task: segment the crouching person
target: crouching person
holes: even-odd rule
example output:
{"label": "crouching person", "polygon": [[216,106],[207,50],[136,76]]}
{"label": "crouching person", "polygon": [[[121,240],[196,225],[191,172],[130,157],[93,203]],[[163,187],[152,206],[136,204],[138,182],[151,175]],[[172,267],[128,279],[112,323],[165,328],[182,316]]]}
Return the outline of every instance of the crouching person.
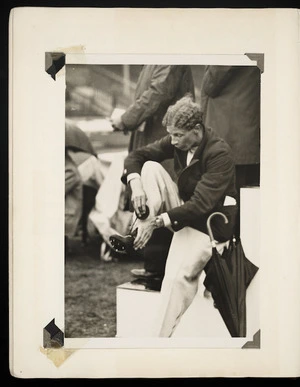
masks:
{"label": "crouching person", "polygon": [[[156,229],[164,227],[170,229],[173,233],[161,289],[161,308],[154,325],[153,335],[163,337],[171,337],[181,318],[193,300],[197,292],[200,274],[213,253],[206,225],[207,218],[213,212],[222,211],[230,221],[226,225],[221,217],[215,217],[211,224],[214,235],[218,243],[218,249],[221,250],[234,232],[237,209],[236,205],[235,168],[230,149],[227,143],[216,136],[212,129],[204,127],[200,106],[194,102],[190,96],[185,96],[174,105],[170,106],[163,120],[163,124],[168,134],[164,138],[130,153],[125,160],[122,181],[130,186],[132,194],[131,200],[136,214],[133,248],[137,250],[145,247]],[[173,159],[177,178],[175,183],[160,164],[165,159]],[[141,221],[140,216],[147,211],[145,207],[149,207],[149,216]]]}

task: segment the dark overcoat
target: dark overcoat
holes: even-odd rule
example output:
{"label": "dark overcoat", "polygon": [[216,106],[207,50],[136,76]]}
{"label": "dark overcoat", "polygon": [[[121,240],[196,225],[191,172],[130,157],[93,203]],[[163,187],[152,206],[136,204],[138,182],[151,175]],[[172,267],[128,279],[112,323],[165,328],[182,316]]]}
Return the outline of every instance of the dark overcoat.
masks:
{"label": "dark overcoat", "polygon": [[194,96],[194,83],[192,73],[190,66],[184,65],[144,65],[138,79],[135,95],[135,101],[126,111],[121,117],[126,129],[131,132],[129,147],[129,152],[143,146],[158,140],[166,135],[166,130],[162,125],[163,118],[169,106],[173,104],[179,99],[189,92]]}
{"label": "dark overcoat", "polygon": [[261,76],[260,69],[255,66],[206,66],[201,88],[201,104],[204,114],[204,122],[206,126],[210,127],[231,146],[236,165],[260,164],[260,80]]}

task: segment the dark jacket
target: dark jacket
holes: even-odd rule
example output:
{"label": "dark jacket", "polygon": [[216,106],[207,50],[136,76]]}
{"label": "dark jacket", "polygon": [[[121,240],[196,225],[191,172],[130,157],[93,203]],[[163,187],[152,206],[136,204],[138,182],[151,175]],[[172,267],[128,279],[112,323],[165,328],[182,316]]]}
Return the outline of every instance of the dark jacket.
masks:
{"label": "dark jacket", "polygon": [[235,179],[235,170],[230,148],[226,142],[215,135],[215,133],[209,128],[204,131],[203,140],[197,149],[190,164],[186,167],[186,159],[187,153],[176,148],[171,143],[171,137],[168,135],[154,143],[133,152],[126,157],[124,165],[125,166],[122,181],[126,183],[128,174],[135,172],[140,173],[144,163],[149,160],[160,162],[166,159],[174,159],[174,168],[177,178],[177,183],[180,197],[184,202],[184,204],[168,211],[173,230],[177,231],[186,226],[190,226],[207,234],[206,222],[208,217],[212,212],[219,211],[223,212],[228,218],[229,224],[225,226],[223,218],[217,216],[213,218],[211,225],[215,238],[219,241],[228,240],[233,233],[236,219],[237,210],[236,206],[223,206],[224,200],[226,195],[236,198]]}
{"label": "dark jacket", "polygon": [[[137,84],[135,96],[135,101],[126,111],[121,117],[126,129],[132,132],[129,145],[129,152],[143,146],[153,142],[165,136],[166,130],[162,125],[162,121],[168,107],[174,103],[189,91],[194,97],[194,83],[190,66],[182,65],[145,65],[142,69]],[[144,122],[142,131],[137,128]]]}
{"label": "dark jacket", "polygon": [[206,126],[210,127],[231,146],[236,165],[256,164],[260,163],[260,68],[253,66],[206,66],[201,88],[201,103],[204,114],[204,122]]}

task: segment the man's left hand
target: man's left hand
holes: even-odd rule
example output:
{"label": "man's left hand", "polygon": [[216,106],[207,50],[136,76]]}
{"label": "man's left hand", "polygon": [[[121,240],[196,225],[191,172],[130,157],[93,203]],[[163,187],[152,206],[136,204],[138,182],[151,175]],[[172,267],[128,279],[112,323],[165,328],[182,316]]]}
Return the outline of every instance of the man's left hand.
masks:
{"label": "man's left hand", "polygon": [[150,239],[154,230],[156,227],[155,221],[155,217],[148,217],[147,219],[143,220],[137,220],[137,234],[135,238],[133,247],[136,250],[144,248]]}

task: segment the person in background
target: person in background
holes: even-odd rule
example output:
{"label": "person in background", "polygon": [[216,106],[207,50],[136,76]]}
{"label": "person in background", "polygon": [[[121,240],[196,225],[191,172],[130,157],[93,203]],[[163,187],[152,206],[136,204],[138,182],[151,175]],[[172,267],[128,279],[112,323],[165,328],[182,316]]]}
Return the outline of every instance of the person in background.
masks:
{"label": "person in background", "polygon": [[130,132],[129,152],[162,138],[165,134],[165,130],[162,124],[162,121],[168,107],[177,101],[187,93],[191,93],[194,97],[194,82],[192,74],[191,67],[186,65],[144,65],[139,76],[137,83],[134,101],[121,116],[115,117],[112,121],[112,126],[119,130]]}
{"label": "person in background", "polygon": [[[223,212],[228,217],[228,224],[217,216],[212,222],[212,229],[217,242],[217,248],[220,252],[234,233],[237,210],[235,180],[235,166],[229,145],[203,124],[202,113],[198,104],[194,102],[192,96],[185,96],[169,108],[162,122],[169,134],[160,140],[131,152],[125,160],[122,180],[124,184],[130,185],[132,194],[131,200],[137,215],[144,214],[148,205],[149,215],[145,220],[135,219],[135,225],[133,247],[137,250],[142,249],[148,244],[155,230],[168,229],[173,235],[167,258],[165,273],[160,291],[161,305],[153,330],[153,336],[170,337],[197,293],[199,278],[212,253],[212,249],[206,223],[210,214],[217,211]],[[161,165],[162,161],[167,159],[173,160],[176,177],[175,182]]]}
{"label": "person in background", "polygon": [[201,86],[201,103],[204,119],[205,126],[210,127],[231,146],[236,167],[236,182],[238,194],[238,204],[240,208],[240,188],[248,186],[259,186],[260,178],[260,86],[261,72],[259,68],[255,66],[227,66],[211,65],[206,66]]}
{"label": "person in background", "polygon": [[98,190],[103,181],[104,178],[100,161],[99,160],[91,142],[86,133],[81,130],[76,124],[69,119],[66,119],[65,126],[65,147],[67,150],[68,155],[72,158],[77,167],[83,183],[85,185]]}
{"label": "person in background", "polygon": [[87,135],[70,120],[66,118],[65,127],[65,234],[66,252],[68,252],[68,243],[69,239],[75,237],[80,231],[82,234],[82,240],[84,244],[88,241],[88,215],[95,203],[96,194],[100,187],[104,179],[101,164]]}
{"label": "person in background", "polygon": [[[130,138],[128,150],[129,153],[141,147],[160,139],[165,136],[165,129],[162,124],[163,118],[169,106],[173,104],[187,93],[195,96],[194,83],[191,67],[187,65],[144,65],[139,76],[137,83],[135,97],[134,101],[123,114],[112,119],[112,125],[115,129],[130,133]],[[168,249],[166,249],[166,241],[171,242],[172,234],[167,230],[161,230],[154,234],[152,240],[143,251],[144,261],[144,269],[133,269],[132,274],[137,277],[144,278],[148,278],[157,277],[162,278],[164,274],[166,258]],[[174,179],[175,176],[172,162],[165,160],[162,165]],[[130,192],[125,191],[128,198],[130,196]]]}
{"label": "person in background", "polygon": [[68,253],[69,248],[68,244],[69,238],[73,238],[77,232],[82,213],[83,189],[83,184],[79,172],[75,163],[70,156],[66,147],[65,150],[65,253]]}

